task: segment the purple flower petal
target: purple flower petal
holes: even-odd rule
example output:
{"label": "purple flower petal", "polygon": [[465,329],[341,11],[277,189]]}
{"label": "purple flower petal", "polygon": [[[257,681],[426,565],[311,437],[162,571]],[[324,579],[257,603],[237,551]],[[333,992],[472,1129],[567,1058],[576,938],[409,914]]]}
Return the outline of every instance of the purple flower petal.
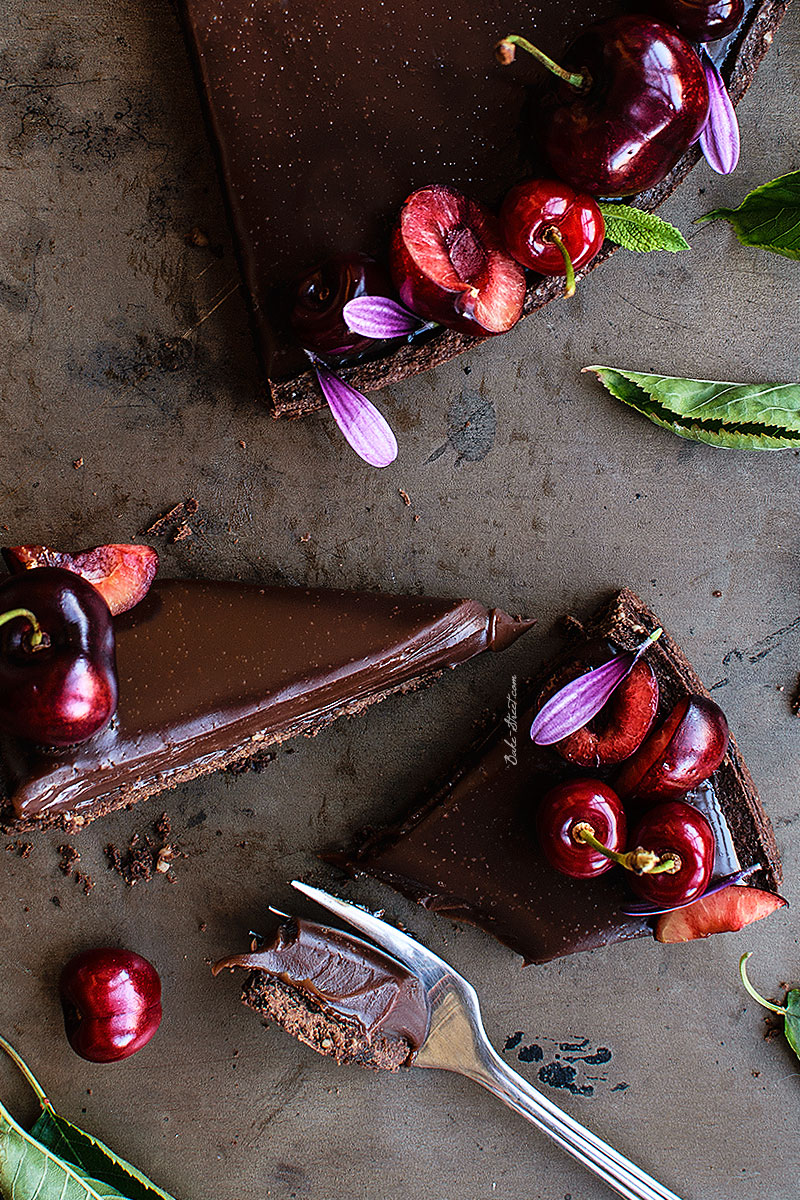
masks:
{"label": "purple flower petal", "polygon": [[666,907],[662,907],[644,902],[628,904],[620,909],[621,913],[628,916],[640,916],[644,917],[659,915],[689,906],[701,900],[730,886],[739,884],[753,873],[761,868],[761,863],[755,863],[749,867],[727,876],[721,878],[713,884],[699,897],[692,900],[680,902]]}
{"label": "purple flower petal", "polygon": [[699,139],[704,156],[713,170],[724,175],[731,173],[738,163],[740,150],[740,136],[737,116],[723,80],[707,51],[703,48],[701,56],[709,92],[710,102],[708,119]]}
{"label": "purple flower petal", "polygon": [[314,363],[319,385],[337,423],[345,438],[356,453],[369,464],[378,467],[387,466],[396,458],[398,451],[395,435],[385,419],[377,409],[367,398],[318,361]]}
{"label": "purple flower petal", "polygon": [[567,684],[554,694],[537,714],[531,726],[530,735],[535,744],[550,745],[562,740],[583,727],[601,710],[616,689],[630,673],[638,659],[663,631],[659,628],[635,651],[622,652],[597,668],[591,669]]}
{"label": "purple flower petal", "polygon": [[421,319],[400,304],[390,298],[371,295],[364,295],[349,301],[342,310],[345,322],[351,331],[365,337],[378,340],[402,337],[418,330],[424,323]]}

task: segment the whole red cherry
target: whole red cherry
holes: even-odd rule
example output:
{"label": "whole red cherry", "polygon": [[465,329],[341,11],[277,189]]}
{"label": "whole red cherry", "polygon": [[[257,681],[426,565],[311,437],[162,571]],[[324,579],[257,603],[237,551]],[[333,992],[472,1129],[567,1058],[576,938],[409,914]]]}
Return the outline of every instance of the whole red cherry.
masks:
{"label": "whole red cherry", "polygon": [[353,358],[376,345],[372,340],[352,332],[345,323],[342,309],[351,300],[366,295],[393,297],[394,292],[388,275],[376,261],[364,255],[354,253],[329,258],[321,262],[308,272],[294,285],[291,306],[290,321],[302,346],[320,355],[328,361],[339,364]]}
{"label": "whole red cherry", "polygon": [[62,970],[59,987],[67,1037],[73,1050],[84,1059],[97,1063],[115,1062],[128,1057],[143,1047],[154,1035],[162,1019],[160,976],[151,963],[135,952],[116,948],[98,948],[81,953],[71,959]]}
{"label": "whole red cherry", "polygon": [[574,878],[593,878],[607,871],[614,865],[614,861],[583,840],[582,835],[588,834],[612,853],[619,853],[625,845],[627,825],[622,803],[612,789],[598,780],[581,778],[568,781],[549,790],[542,798],[537,811],[536,826],[540,847],[551,865],[560,872]]}
{"label": "whole red cherry", "polygon": [[575,289],[574,272],[589,263],[601,249],[605,234],[604,218],[595,200],[556,180],[532,179],[521,183],[510,190],[503,203],[500,215],[501,226],[508,250],[520,264],[543,275],[567,276],[566,296],[572,295]]}
{"label": "whole red cherry", "polygon": [[705,42],[712,41],[728,35],[740,24],[744,14],[744,0],[651,0],[647,7],[678,30],[692,41]]}
{"label": "whole red cherry", "polygon": [[649,902],[666,906],[693,901],[701,896],[707,888],[713,867],[715,854],[715,839],[710,824],[699,810],[682,801],[672,800],[658,805],[646,812],[631,833],[631,844],[658,855],[664,861],[671,858],[675,869],[630,874],[628,878],[629,885],[636,894]]}

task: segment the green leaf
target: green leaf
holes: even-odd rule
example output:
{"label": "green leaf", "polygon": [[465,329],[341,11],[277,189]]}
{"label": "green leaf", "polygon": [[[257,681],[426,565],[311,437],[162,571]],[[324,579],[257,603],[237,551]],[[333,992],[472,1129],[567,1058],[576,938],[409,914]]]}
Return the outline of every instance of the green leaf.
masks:
{"label": "green leaf", "polygon": [[800,1059],[800,989],[792,989],[787,992],[786,1005],[786,1013],[784,1019],[784,1030],[787,1041],[796,1054]]}
{"label": "green leaf", "polygon": [[765,249],[792,259],[800,259],[800,171],[794,171],[765,184],[750,192],[738,207],[716,209],[697,218],[699,222],[722,219],[730,222],[739,241],[744,245]]}
{"label": "green leaf", "polygon": [[583,370],[594,372],[611,394],[658,425],[684,438],[730,449],[770,450],[800,447],[800,384],[745,384],[689,379],[626,371],[606,366],[590,366]]}
{"label": "green leaf", "polygon": [[101,1141],[86,1133],[52,1110],[44,1108],[30,1132],[42,1145],[54,1151],[64,1160],[122,1193],[127,1200],[171,1200],[168,1194],[154,1184],[136,1168],[118,1156]]}
{"label": "green leaf", "polygon": [[604,217],[606,237],[624,248],[637,252],[667,251],[676,252],[689,249],[689,245],[679,230],[653,213],[625,204],[614,204],[601,202],[599,206]]}
{"label": "green leaf", "polygon": [[58,1115],[30,1070],[11,1045],[0,1036],[0,1045],[19,1067],[38,1097],[42,1110],[32,1129],[26,1132],[0,1102],[0,1195],[6,1200],[87,1200],[173,1200],[170,1196],[101,1142]]}

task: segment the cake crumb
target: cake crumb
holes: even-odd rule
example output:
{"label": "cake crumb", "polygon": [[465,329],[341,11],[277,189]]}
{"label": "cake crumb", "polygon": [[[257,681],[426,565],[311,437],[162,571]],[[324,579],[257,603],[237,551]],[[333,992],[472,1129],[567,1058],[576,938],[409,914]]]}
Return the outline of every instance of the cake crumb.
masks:
{"label": "cake crumb", "polygon": [[412,501],[408,493],[402,488],[398,488],[398,493],[402,499],[405,506],[411,506]]}
{"label": "cake crumb", "polygon": [[310,542],[312,534],[308,532],[299,536],[299,541],[304,544]]}
{"label": "cake crumb", "polygon": [[208,234],[200,227],[195,225],[189,231],[185,237],[185,243],[189,246],[199,248],[209,247],[210,241]]}
{"label": "cake crumb", "polygon": [[104,847],[109,869],[115,871],[130,887],[141,881],[148,882],[156,873],[173,878],[169,873],[173,862],[184,855],[171,843],[171,820],[164,812],[147,833],[133,832],[125,850],[111,843]]}
{"label": "cake crumb", "polygon": [[58,851],[60,856],[59,869],[66,876],[71,876],[81,859],[79,852],[70,844],[63,844],[58,847]]}
{"label": "cake crumb", "polygon": [[175,505],[159,517],[144,531],[150,536],[165,536],[168,532],[172,533],[171,541],[176,542],[191,537],[194,531],[188,519],[199,513],[199,501],[191,496]]}
{"label": "cake crumb", "polygon": [[790,705],[791,711],[796,717],[800,717],[800,676],[799,674],[796,686],[790,701]]}
{"label": "cake crumb", "polygon": [[7,852],[15,853],[21,858],[25,859],[29,858],[33,848],[33,843],[18,840],[14,842],[7,843],[6,848]]}
{"label": "cake crumb", "polygon": [[82,468],[84,464],[84,460],[83,455],[77,459],[73,461],[73,466],[76,470]]}

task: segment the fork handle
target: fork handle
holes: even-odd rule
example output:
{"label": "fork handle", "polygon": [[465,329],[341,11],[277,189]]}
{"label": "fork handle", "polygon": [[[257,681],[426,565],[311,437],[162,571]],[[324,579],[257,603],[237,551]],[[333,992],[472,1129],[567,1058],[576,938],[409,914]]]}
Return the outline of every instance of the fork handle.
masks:
{"label": "fork handle", "polygon": [[505,1104],[546,1134],[565,1151],[605,1182],[625,1200],[681,1200],[678,1196],[567,1114],[522,1078],[486,1043],[480,1050],[480,1062],[463,1072],[487,1089]]}

